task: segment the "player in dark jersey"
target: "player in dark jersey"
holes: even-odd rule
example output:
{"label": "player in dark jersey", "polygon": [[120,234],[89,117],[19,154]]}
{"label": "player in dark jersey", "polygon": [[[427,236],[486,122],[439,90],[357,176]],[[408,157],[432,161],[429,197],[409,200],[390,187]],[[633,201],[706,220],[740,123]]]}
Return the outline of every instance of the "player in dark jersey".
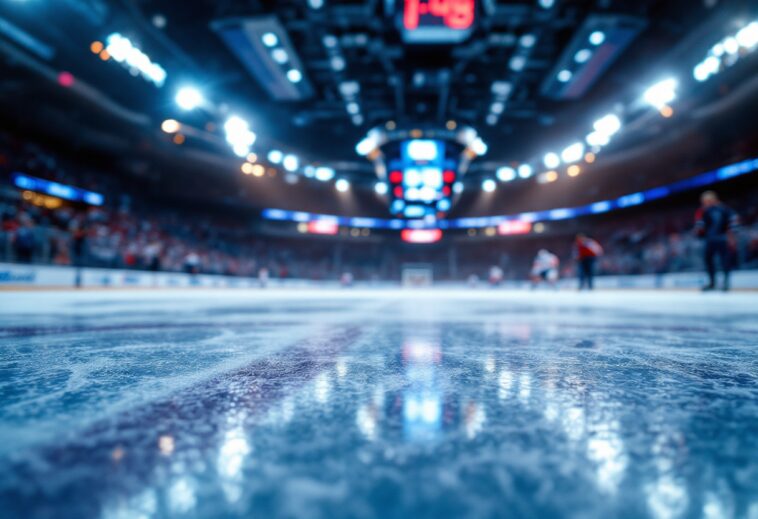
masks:
{"label": "player in dark jersey", "polygon": [[722,203],[714,191],[706,191],[701,196],[701,208],[696,212],[695,225],[695,233],[705,241],[704,260],[709,278],[709,283],[703,287],[704,291],[714,290],[716,286],[716,276],[717,272],[716,263],[717,257],[724,274],[723,290],[728,291],[730,287],[730,271],[732,267],[732,251],[730,245],[731,232],[739,223],[737,214],[731,209]]}

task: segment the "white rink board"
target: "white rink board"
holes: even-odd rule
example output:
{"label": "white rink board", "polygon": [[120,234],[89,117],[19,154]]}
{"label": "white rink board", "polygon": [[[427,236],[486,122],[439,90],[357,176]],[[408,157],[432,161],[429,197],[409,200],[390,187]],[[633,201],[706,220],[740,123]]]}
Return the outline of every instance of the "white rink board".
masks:
{"label": "white rink board", "polygon": [[[131,270],[85,268],[78,269],[73,267],[27,265],[0,263],[0,287],[37,288],[72,288],[78,286],[88,288],[256,288],[261,286],[258,279],[216,275],[192,275],[181,273],[159,273]],[[596,287],[602,289],[695,289],[706,283],[705,273],[677,273],[675,274],[620,276],[600,276],[596,278]],[[268,287],[305,288],[335,288],[340,286],[338,281],[315,281],[300,279],[272,280],[267,283]],[[732,274],[732,289],[758,289],[758,270],[737,271]],[[395,282],[355,282],[356,287],[390,288],[400,286]],[[526,289],[532,285],[527,281],[511,281],[501,284],[503,288]],[[469,286],[462,282],[434,282],[435,286],[452,288]],[[575,289],[576,279],[563,279],[558,283],[561,288]],[[479,282],[477,286],[483,288],[488,286],[486,282]]]}

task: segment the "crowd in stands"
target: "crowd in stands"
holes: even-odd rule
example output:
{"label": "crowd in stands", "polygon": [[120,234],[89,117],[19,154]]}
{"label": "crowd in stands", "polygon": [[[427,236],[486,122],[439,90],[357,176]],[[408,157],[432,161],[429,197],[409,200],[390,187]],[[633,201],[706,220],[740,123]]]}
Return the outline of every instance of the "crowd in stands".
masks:
{"label": "crowd in stands", "polygon": [[[532,257],[541,248],[551,250],[561,258],[562,277],[575,275],[575,263],[571,257],[572,236],[568,233],[547,234],[538,238],[508,237],[495,240],[465,242],[461,240],[420,253],[399,246],[395,249],[374,243],[267,237],[255,231],[252,224],[195,211],[146,203],[113,179],[106,176],[76,172],[72,174],[60,167],[55,157],[32,145],[0,139],[0,172],[20,170],[29,174],[105,193],[107,203],[102,207],[88,207],[71,204],[50,204],[29,192],[20,192],[5,181],[0,202],[0,261],[219,274],[256,277],[264,269],[272,277],[294,277],[312,279],[337,279],[348,270],[357,279],[400,279],[401,265],[421,259],[435,265],[435,276],[442,278],[466,279],[473,275],[484,277],[491,265],[500,265],[507,280],[528,278]],[[692,231],[693,206],[589,220],[586,231],[601,242],[605,251],[598,264],[599,274],[631,274],[693,271],[702,269],[701,244]],[[735,242],[735,255],[739,267],[758,267],[758,204],[752,191],[734,203],[744,223]],[[441,247],[456,247],[453,260],[449,250]]]}

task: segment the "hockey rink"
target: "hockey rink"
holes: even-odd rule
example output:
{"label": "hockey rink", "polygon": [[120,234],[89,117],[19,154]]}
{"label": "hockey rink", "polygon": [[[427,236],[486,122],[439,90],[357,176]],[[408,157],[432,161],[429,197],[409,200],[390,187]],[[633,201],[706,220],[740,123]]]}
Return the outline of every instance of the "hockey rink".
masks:
{"label": "hockey rink", "polygon": [[758,518],[758,293],[642,292],[574,292],[430,289],[426,290],[222,290],[38,292],[0,292],[0,516],[11,518],[88,518],[119,519],[260,517],[357,518]]}

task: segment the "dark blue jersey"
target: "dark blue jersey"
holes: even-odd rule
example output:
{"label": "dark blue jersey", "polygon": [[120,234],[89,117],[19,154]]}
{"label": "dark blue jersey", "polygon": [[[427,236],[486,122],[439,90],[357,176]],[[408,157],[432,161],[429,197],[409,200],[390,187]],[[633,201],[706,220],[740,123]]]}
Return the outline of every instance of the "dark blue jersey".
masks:
{"label": "dark blue jersey", "polygon": [[708,240],[722,239],[726,238],[730,230],[738,225],[738,216],[732,209],[722,204],[718,204],[712,206],[699,209],[696,214],[696,220],[695,229],[698,235]]}

